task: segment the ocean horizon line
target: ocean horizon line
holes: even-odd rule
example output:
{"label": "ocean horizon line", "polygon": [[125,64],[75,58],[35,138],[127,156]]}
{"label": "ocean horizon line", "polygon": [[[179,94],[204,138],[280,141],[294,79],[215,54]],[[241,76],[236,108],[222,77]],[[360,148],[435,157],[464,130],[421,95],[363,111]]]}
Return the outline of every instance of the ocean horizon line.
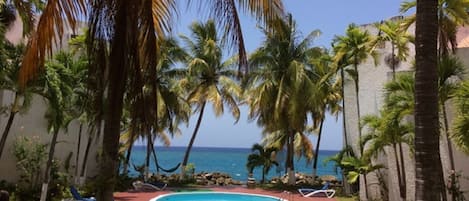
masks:
{"label": "ocean horizon line", "polygon": [[[250,147],[227,147],[209,146],[194,146],[191,148],[200,149],[246,149],[250,150],[252,148]],[[162,148],[167,149],[174,148],[178,149],[187,148],[187,146],[166,146],[156,145],[155,148]],[[320,151],[325,151],[338,152],[341,150],[327,149],[320,149]],[[134,147],[146,147],[146,145],[138,144],[140,145],[134,145]]]}

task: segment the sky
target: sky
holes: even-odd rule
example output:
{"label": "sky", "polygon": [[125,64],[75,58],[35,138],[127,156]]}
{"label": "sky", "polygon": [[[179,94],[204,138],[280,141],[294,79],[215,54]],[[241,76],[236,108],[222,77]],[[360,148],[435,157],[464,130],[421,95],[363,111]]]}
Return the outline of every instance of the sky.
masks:
{"label": "sky", "polygon": [[[313,45],[329,48],[332,40],[335,35],[343,35],[348,25],[354,23],[359,25],[377,22],[399,15],[399,6],[402,1],[396,0],[324,0],[320,1],[312,0],[284,0],[284,5],[287,12],[291,13],[297,24],[297,28],[302,35],[306,35],[310,32],[318,29],[323,33],[317,39]],[[225,111],[223,116],[216,118],[210,105],[206,108],[200,129],[195,140],[194,146],[203,147],[237,147],[250,148],[253,144],[261,142],[261,137],[262,129],[258,127],[255,121],[247,121],[248,109],[246,106],[241,106],[241,117],[237,124],[234,124],[235,120],[230,113]],[[321,140],[321,150],[339,150],[343,147],[342,126],[342,115],[337,118],[327,115],[323,130],[323,136]],[[258,47],[263,40],[263,36],[256,26],[256,21],[245,14],[242,18],[242,27],[248,52],[251,52]],[[188,26],[193,22],[197,20],[207,20],[205,16],[199,17],[197,10],[193,8],[188,10],[183,10],[178,19],[177,27],[173,32],[189,36]],[[182,135],[174,137],[171,142],[171,146],[187,146],[197,120],[198,112],[190,119],[188,127],[181,125]],[[315,145],[317,137],[312,135],[310,138]]]}

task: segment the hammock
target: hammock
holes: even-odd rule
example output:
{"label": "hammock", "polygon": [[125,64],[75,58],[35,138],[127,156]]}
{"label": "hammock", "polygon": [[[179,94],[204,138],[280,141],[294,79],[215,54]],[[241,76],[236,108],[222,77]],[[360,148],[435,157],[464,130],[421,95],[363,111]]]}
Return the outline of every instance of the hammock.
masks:
{"label": "hammock", "polygon": [[164,167],[159,166],[158,162],[157,165],[157,167],[158,169],[168,173],[171,173],[177,170],[181,164],[182,163],[178,163],[175,167],[168,169],[162,168]]}

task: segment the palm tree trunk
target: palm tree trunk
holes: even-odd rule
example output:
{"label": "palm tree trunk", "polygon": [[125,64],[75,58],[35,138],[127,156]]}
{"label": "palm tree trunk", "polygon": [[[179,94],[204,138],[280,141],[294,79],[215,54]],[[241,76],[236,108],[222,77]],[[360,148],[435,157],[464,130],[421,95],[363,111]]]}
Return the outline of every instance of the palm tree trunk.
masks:
{"label": "palm tree trunk", "polygon": [[148,134],[147,141],[146,157],[145,160],[144,177],[144,181],[146,181],[148,180],[149,172],[150,160],[151,152],[152,148],[151,150],[152,142],[151,144],[152,139],[151,134]]}
{"label": "palm tree trunk", "polygon": [[346,109],[345,104],[344,89],[344,85],[345,79],[344,70],[342,66],[340,70],[342,82],[341,83],[341,87],[342,105],[342,110],[343,116],[342,114],[343,123],[343,127],[344,143],[344,147],[345,147],[349,146],[346,125]]}
{"label": "palm tree trunk", "polygon": [[78,140],[76,152],[75,165],[75,170],[74,174],[75,176],[75,183],[77,184],[79,180],[79,162],[81,146],[82,131],[83,125],[84,124],[80,123],[78,134]]}
{"label": "palm tree trunk", "polygon": [[57,139],[59,130],[58,128],[54,128],[54,131],[50,145],[49,153],[48,156],[48,160],[46,166],[44,177],[44,181],[42,185],[40,201],[46,201],[48,189],[48,185],[50,181],[51,168],[52,166],[55,150],[55,146],[57,142]]}
{"label": "palm tree trunk", "polygon": [[[342,114],[343,126],[344,146],[345,148],[349,146],[348,139],[346,123],[346,109],[344,91],[344,84],[345,80],[344,69],[342,66],[340,69],[340,75],[342,80],[341,85],[342,106]],[[344,186],[344,191],[346,195],[350,195],[352,191],[351,186],[346,180],[345,174],[344,174],[343,170],[341,170],[342,174],[342,182]],[[350,155],[347,151],[346,155]]]}
{"label": "palm tree trunk", "polygon": [[151,145],[152,153],[156,169],[157,175],[159,175],[159,171],[160,169],[158,163],[156,152],[153,142],[152,140]]}
{"label": "palm tree trunk", "polygon": [[289,131],[287,147],[287,156],[286,167],[288,175],[288,184],[290,185],[294,185],[296,180],[294,169],[294,137],[296,132],[294,131]]}
{"label": "palm tree trunk", "polygon": [[415,150],[416,172],[416,190],[415,201],[438,200],[446,193],[442,191],[443,187],[441,180],[442,173],[441,162],[439,152],[439,136],[438,91],[437,56],[438,18],[437,14],[438,0],[417,0],[416,24],[415,35],[416,64],[415,85]]}
{"label": "palm tree trunk", "polygon": [[[399,159],[397,151],[397,144],[395,143],[393,143],[393,150],[395,158],[395,162],[398,179],[399,189],[399,193],[403,201],[407,200],[405,198],[406,191],[405,193],[405,188],[403,188],[403,183],[405,183],[405,180],[403,180],[402,174],[400,166]],[[401,160],[402,161],[403,161],[402,157]]]}
{"label": "palm tree trunk", "polygon": [[120,131],[120,122],[122,114],[123,104],[123,98],[127,77],[127,70],[126,66],[129,64],[127,56],[126,37],[126,30],[128,22],[126,19],[128,15],[127,10],[130,6],[128,1],[116,1],[116,16],[114,29],[115,33],[111,49],[110,58],[109,79],[107,91],[107,95],[106,114],[104,119],[103,146],[103,151],[100,163],[97,194],[97,200],[104,201],[112,201],[114,189],[116,182],[116,177],[119,160],[118,154]]}
{"label": "palm tree trunk", "polygon": [[320,126],[319,128],[318,137],[315,150],[316,153],[314,157],[313,168],[313,172],[312,177],[314,182],[316,180],[317,170],[317,165],[319,153],[320,141],[321,141],[322,131],[324,121],[324,117],[322,117],[321,120]]}
{"label": "palm tree trunk", "polygon": [[365,187],[365,200],[366,200],[368,201],[369,199],[368,185],[367,178],[367,174],[366,172],[363,176],[364,179],[363,179]]}
{"label": "palm tree trunk", "polygon": [[440,102],[442,110],[443,110],[444,127],[446,138],[446,142],[448,147],[448,151],[450,162],[450,170],[455,170],[454,156],[453,151],[452,143],[450,138],[449,127],[445,104]]}
{"label": "palm tree trunk", "polygon": [[18,110],[18,103],[19,95],[16,91],[14,101],[11,109],[8,121],[6,125],[0,141],[0,160],[2,156],[2,155],[6,142],[10,130],[16,114],[17,114]]}
{"label": "palm tree trunk", "polygon": [[93,140],[93,135],[94,134],[90,133],[88,135],[87,145],[86,146],[83,160],[82,165],[80,176],[80,177],[84,177],[85,176],[86,166],[87,168],[87,163],[89,155],[90,147],[91,149],[91,144]]}
{"label": "palm tree trunk", "polygon": [[401,159],[400,163],[401,167],[402,181],[402,186],[403,192],[401,192],[403,196],[404,200],[407,200],[407,187],[406,182],[407,182],[406,178],[406,174],[405,163],[403,151],[402,146],[402,142],[400,143],[398,143],[400,158]]}
{"label": "palm tree trunk", "polygon": [[181,177],[182,179],[185,175],[185,168],[188,162],[190,152],[194,142],[200,126],[203,117],[204,109],[206,104],[205,100],[202,104],[200,111],[200,113],[197,121],[196,126],[193,133],[187,148],[185,154],[183,161],[181,165]]}
{"label": "palm tree trunk", "polygon": [[[131,153],[133,148],[133,144],[134,143],[130,143],[128,148],[127,149],[125,160],[123,166],[123,174],[128,174],[128,169]],[[133,135],[134,135],[132,131],[131,137],[131,141],[133,142]]]}
{"label": "palm tree trunk", "polygon": [[[357,60],[354,64],[354,68],[357,74],[354,80],[356,96],[356,107],[357,111],[358,135],[358,139],[361,139],[362,136],[360,119],[361,117],[360,113],[359,94],[359,76],[358,67],[358,63]],[[363,148],[360,143],[358,143],[359,151],[359,156],[361,156],[363,151]]]}

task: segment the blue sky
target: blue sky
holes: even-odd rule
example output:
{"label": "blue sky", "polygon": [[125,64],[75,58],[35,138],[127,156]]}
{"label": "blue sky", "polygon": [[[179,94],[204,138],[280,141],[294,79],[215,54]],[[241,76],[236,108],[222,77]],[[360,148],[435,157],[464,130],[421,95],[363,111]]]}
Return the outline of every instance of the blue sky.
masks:
{"label": "blue sky", "polygon": [[[367,24],[380,21],[394,16],[399,15],[399,6],[402,1],[396,0],[325,0],[321,1],[309,0],[285,0],[284,2],[287,12],[292,13],[294,19],[297,23],[298,30],[305,35],[314,30],[319,29],[323,34],[317,38],[315,45],[329,48],[332,38],[336,35],[342,35],[349,23],[362,24]],[[210,107],[205,112],[201,127],[195,141],[194,146],[214,147],[251,147],[253,144],[261,141],[261,128],[258,127],[255,122],[248,122],[247,118],[248,108],[244,106],[241,107],[241,117],[238,123],[234,124],[235,121],[227,111],[221,118],[216,118]],[[334,117],[328,116],[325,123],[323,137],[321,141],[321,149],[328,150],[338,150],[342,148],[343,141],[342,134],[342,125],[341,116],[337,119]],[[262,35],[256,27],[256,22],[248,16],[242,18],[244,36],[248,51],[250,52],[259,46],[263,39]],[[205,17],[198,17],[197,13],[195,9],[191,9],[186,12],[181,12],[177,28],[174,31],[175,33],[189,35],[188,27],[194,20],[205,20]],[[172,141],[171,146],[187,146],[193,130],[198,113],[190,119],[189,126],[181,125],[182,136],[175,136]],[[316,142],[316,136],[309,137],[315,145]]]}

